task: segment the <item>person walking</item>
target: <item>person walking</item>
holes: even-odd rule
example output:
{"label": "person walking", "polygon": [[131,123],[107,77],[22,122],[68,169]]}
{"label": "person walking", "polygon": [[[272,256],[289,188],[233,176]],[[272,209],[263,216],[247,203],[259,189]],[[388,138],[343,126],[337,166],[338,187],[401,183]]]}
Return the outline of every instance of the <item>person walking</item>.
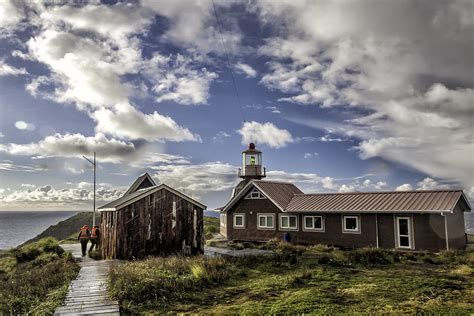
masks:
{"label": "person walking", "polygon": [[90,238],[91,242],[91,246],[89,250],[89,254],[94,248],[97,249],[98,249],[98,245],[100,236],[100,233],[99,226],[96,225],[95,227],[94,225],[91,231],[91,235]]}
{"label": "person walking", "polygon": [[89,240],[90,236],[89,228],[88,225],[83,225],[83,226],[80,230],[78,237],[78,240],[80,240],[82,253],[82,257],[86,255],[87,248],[87,244]]}

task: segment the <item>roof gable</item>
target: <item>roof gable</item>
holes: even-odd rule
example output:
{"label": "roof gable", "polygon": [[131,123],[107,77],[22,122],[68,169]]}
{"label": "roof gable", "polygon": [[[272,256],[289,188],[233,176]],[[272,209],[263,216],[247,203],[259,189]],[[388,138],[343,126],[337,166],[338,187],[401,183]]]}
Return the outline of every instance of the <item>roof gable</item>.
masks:
{"label": "roof gable", "polygon": [[139,176],[125,193],[124,196],[135,192],[139,190],[155,186],[157,185],[148,173],[145,173],[140,176]]}
{"label": "roof gable", "polygon": [[155,186],[138,190],[129,194],[127,194],[116,200],[102,206],[97,211],[115,211],[125,207],[154,193],[162,189],[169,191],[174,194],[203,209],[207,209],[205,205],[186,195],[164,184],[156,185]]}
{"label": "roof gable", "polygon": [[227,212],[234,204],[245,196],[250,190],[253,187],[257,188],[260,192],[276,206],[283,212],[292,198],[296,194],[302,194],[303,192],[292,183],[279,182],[262,180],[253,180],[248,182],[246,186],[225,205],[222,211]]}
{"label": "roof gable", "polygon": [[287,206],[286,211],[291,212],[363,212],[444,212],[453,210],[461,198],[466,200],[462,190],[436,190],[424,191],[421,190],[417,191],[402,191],[368,192],[332,193],[310,194],[299,194],[294,196]]}

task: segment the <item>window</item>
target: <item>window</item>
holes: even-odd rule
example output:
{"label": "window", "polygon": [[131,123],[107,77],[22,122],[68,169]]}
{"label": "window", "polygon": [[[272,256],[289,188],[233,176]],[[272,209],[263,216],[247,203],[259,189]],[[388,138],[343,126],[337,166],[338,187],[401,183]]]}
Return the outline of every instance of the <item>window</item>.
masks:
{"label": "window", "polygon": [[280,230],[297,230],[298,228],[297,220],[297,216],[295,215],[280,215]]}
{"label": "window", "polygon": [[323,216],[304,216],[304,230],[311,231],[324,231],[324,225]]}
{"label": "window", "polygon": [[360,217],[357,215],[344,215],[343,218],[343,233],[360,233]]}
{"label": "window", "polygon": [[220,214],[220,226],[222,227],[226,227],[226,220],[227,222],[226,214]]}
{"label": "window", "polygon": [[234,228],[245,228],[245,214],[234,214],[234,225],[233,223]]}
{"label": "window", "polygon": [[275,228],[274,219],[274,214],[258,214],[258,228],[261,229],[273,229]]}
{"label": "window", "polygon": [[265,197],[264,195],[259,192],[255,187],[245,198],[248,199],[264,199]]}

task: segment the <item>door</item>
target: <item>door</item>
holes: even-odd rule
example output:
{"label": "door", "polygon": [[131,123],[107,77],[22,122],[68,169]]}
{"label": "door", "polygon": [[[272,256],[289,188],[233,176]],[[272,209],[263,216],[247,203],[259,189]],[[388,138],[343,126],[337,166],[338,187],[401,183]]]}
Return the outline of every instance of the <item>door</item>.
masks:
{"label": "door", "polygon": [[397,244],[397,248],[410,249],[412,249],[412,218],[410,217],[396,217],[396,232]]}

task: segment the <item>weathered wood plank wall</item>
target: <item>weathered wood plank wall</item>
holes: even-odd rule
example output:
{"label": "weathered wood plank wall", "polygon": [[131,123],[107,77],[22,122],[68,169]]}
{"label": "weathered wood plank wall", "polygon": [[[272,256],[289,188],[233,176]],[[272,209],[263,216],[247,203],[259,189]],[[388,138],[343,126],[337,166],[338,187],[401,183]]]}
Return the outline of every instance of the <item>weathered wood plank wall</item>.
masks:
{"label": "weathered wood plank wall", "polygon": [[193,254],[202,253],[204,248],[203,219],[203,209],[165,189],[162,189],[121,209],[111,212],[102,212],[102,220],[101,229],[102,233],[101,246],[103,258],[114,258],[125,259],[142,258],[150,255]]}

